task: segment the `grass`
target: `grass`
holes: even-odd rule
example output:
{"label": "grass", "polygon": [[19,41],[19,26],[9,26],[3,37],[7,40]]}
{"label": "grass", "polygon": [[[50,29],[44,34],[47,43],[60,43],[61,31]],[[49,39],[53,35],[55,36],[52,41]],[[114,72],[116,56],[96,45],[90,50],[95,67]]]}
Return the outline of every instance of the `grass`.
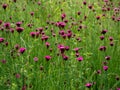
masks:
{"label": "grass", "polygon": [[[109,5],[101,0],[86,0],[87,5],[84,5],[82,0],[40,0],[42,1],[36,0],[26,0],[22,1],[18,0],[14,3],[13,0],[5,0],[0,2],[0,12],[1,10],[0,19],[2,22],[0,25],[0,39],[4,38],[3,43],[1,40],[0,43],[0,90],[90,90],[120,90],[120,63],[119,59],[120,59],[119,55],[120,49],[120,22],[118,18],[120,18],[120,13],[113,9],[120,7],[118,0],[108,0]],[[22,22],[21,27],[25,29],[20,33],[16,30],[16,22]],[[55,25],[60,22],[65,22],[65,28]],[[30,32],[38,32],[39,36],[31,36]],[[101,51],[99,50],[101,46],[105,46],[106,50]],[[103,6],[111,10],[102,11]],[[9,21],[10,25],[6,29],[5,24]],[[83,59],[83,61],[78,61],[77,58],[81,56]],[[52,58],[48,60],[44,57],[48,55]],[[61,17],[64,13],[66,16],[62,21]],[[21,46],[25,48],[25,51],[20,51]],[[47,40],[42,40],[45,36],[49,36]],[[47,42],[51,45],[47,48],[45,44]],[[3,7],[4,4],[8,4],[5,10]],[[34,61],[34,57],[38,57],[38,61]],[[104,70],[103,66],[108,66],[108,69]],[[38,27],[39,29],[43,28],[43,32],[39,32]],[[110,61],[105,59],[110,55]],[[115,16],[115,20],[112,20],[111,16]],[[10,32],[11,28],[14,30],[14,33]],[[103,30],[107,30],[108,31],[102,34]],[[100,39],[100,36],[104,36],[103,40]],[[98,15],[100,18],[98,21],[96,18]],[[59,35],[62,30],[64,34]],[[69,49],[64,50],[67,45]],[[80,49],[77,51],[73,50],[76,48]],[[70,34],[71,36],[70,38],[66,35]],[[114,40],[109,40],[111,36]],[[92,9],[87,8],[91,5]],[[34,12],[33,17],[30,13]],[[78,16],[78,12],[82,13]],[[67,24],[64,20],[68,20]],[[17,50],[16,45],[19,45]],[[31,27],[27,26],[31,24]],[[64,46],[58,46],[62,44]],[[37,3],[40,2],[40,5]],[[78,54],[78,57],[75,55]],[[85,16],[87,17],[85,20]],[[109,43],[113,43],[113,45]]]}

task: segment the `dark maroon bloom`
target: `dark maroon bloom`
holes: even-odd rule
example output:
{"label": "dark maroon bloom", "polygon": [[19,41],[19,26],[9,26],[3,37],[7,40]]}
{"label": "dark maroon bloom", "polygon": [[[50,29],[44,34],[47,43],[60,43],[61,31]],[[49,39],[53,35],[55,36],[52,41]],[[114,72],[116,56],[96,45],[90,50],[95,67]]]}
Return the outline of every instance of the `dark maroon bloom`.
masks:
{"label": "dark maroon bloom", "polygon": [[64,28],[66,25],[66,23],[64,22],[57,22],[56,25],[60,28]]}
{"label": "dark maroon bloom", "polygon": [[88,3],[85,1],[83,1],[83,4],[86,5]]}
{"label": "dark maroon bloom", "polygon": [[17,73],[15,76],[17,77],[15,78],[20,78],[20,74]]}
{"label": "dark maroon bloom", "polygon": [[5,22],[7,23],[4,23],[4,27],[7,29],[11,28],[10,27],[10,23],[9,22]]}
{"label": "dark maroon bloom", "polygon": [[96,16],[96,19],[99,20],[100,18],[100,16]]}
{"label": "dark maroon bloom", "polygon": [[64,53],[65,51],[65,46],[61,45],[58,45],[58,47],[61,53]]}
{"label": "dark maroon bloom", "polygon": [[108,31],[109,30],[102,30],[101,34],[106,34]]}
{"label": "dark maroon bloom", "polygon": [[16,3],[17,0],[14,0],[12,1]]}
{"label": "dark maroon bloom", "polygon": [[104,36],[100,36],[100,39],[103,40],[104,38]]}
{"label": "dark maroon bloom", "polygon": [[27,90],[27,86],[25,84],[22,88],[22,90]]}
{"label": "dark maroon bloom", "polygon": [[120,77],[118,76],[115,77],[115,78],[117,81],[120,80]]}
{"label": "dark maroon bloom", "polygon": [[2,5],[3,9],[6,9],[8,5],[6,4],[4,4]]}
{"label": "dark maroon bloom", "polygon": [[23,22],[17,22],[16,25],[18,27],[20,27],[22,23]]}
{"label": "dark maroon bloom", "polygon": [[105,58],[106,60],[110,60],[110,56],[106,56]]}
{"label": "dark maroon bloom", "polygon": [[41,37],[42,41],[47,41],[49,37],[49,36],[42,35],[44,36]]}
{"label": "dark maroon bloom", "polygon": [[19,33],[20,33],[25,29],[22,27],[16,27],[16,31]]}
{"label": "dark maroon bloom", "polygon": [[109,40],[112,41],[113,41],[113,37],[109,37]]}
{"label": "dark maroon bloom", "polygon": [[69,46],[65,46],[65,50],[68,51],[69,50]]}
{"label": "dark maroon bloom", "polygon": [[8,46],[8,42],[5,42],[5,46]]}
{"label": "dark maroon bloom", "polygon": [[48,62],[51,58],[51,56],[47,55],[46,57],[45,55],[45,58]]}
{"label": "dark maroon bloom", "polygon": [[74,48],[74,50],[77,54],[79,50],[79,48]]}
{"label": "dark maroon bloom", "polygon": [[106,51],[106,46],[102,46],[98,49],[101,51]]}
{"label": "dark maroon bloom", "polygon": [[2,24],[2,20],[0,20],[0,26]]}
{"label": "dark maroon bloom", "polygon": [[51,43],[47,42],[44,44],[48,47],[46,48],[49,48],[50,44]]}
{"label": "dark maroon bloom", "polygon": [[12,28],[10,28],[10,32],[13,33],[14,33],[14,29]]}
{"label": "dark maroon bloom", "polygon": [[38,5],[41,5],[41,2],[39,0]]}
{"label": "dark maroon bloom", "polygon": [[4,42],[4,38],[0,37],[0,43]]}
{"label": "dark maroon bloom", "polygon": [[79,61],[83,61],[83,57],[81,56],[76,59]]}
{"label": "dark maroon bloom", "polygon": [[80,11],[76,13],[79,15],[82,13]]}
{"label": "dark maroon bloom", "polygon": [[26,48],[22,47],[19,49],[19,51],[22,55],[26,50]]}
{"label": "dark maroon bloom", "polygon": [[97,74],[101,74],[101,70],[97,70]]}
{"label": "dark maroon bloom", "polygon": [[0,61],[4,64],[6,63],[6,60],[5,61],[4,59]]}
{"label": "dark maroon bloom", "polygon": [[89,88],[92,86],[92,83],[89,83],[85,84],[86,87]]}
{"label": "dark maroon bloom", "polygon": [[66,14],[64,12],[61,16],[62,21],[66,16]]}
{"label": "dark maroon bloom", "polygon": [[17,44],[14,46],[17,51],[20,47],[20,46],[21,45]]}
{"label": "dark maroon bloom", "polygon": [[91,9],[94,7],[91,5],[89,5],[88,8]]}
{"label": "dark maroon bloom", "polygon": [[75,57],[79,57],[79,53],[74,54],[77,56]]}
{"label": "dark maroon bloom", "polygon": [[34,60],[36,63],[38,61],[38,57],[34,57],[33,61]]}
{"label": "dark maroon bloom", "polygon": [[103,70],[107,71],[108,70],[108,66],[103,66]]}
{"label": "dark maroon bloom", "polygon": [[30,32],[30,36],[34,38],[36,36],[36,32]]}
{"label": "dark maroon bloom", "polygon": [[110,46],[114,46],[114,43],[112,42],[110,42]]}
{"label": "dark maroon bloom", "polygon": [[34,16],[34,12],[31,12],[30,15],[33,16]]}
{"label": "dark maroon bloom", "polygon": [[68,60],[69,57],[65,55],[61,56],[63,57],[63,60]]}

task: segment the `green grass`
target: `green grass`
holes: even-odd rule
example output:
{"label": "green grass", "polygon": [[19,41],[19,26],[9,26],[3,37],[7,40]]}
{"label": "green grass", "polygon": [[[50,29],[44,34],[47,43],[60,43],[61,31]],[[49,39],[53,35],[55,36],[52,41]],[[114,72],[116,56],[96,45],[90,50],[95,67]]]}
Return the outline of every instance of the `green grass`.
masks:
{"label": "green grass", "polygon": [[[115,90],[120,87],[120,80],[115,80],[117,75],[120,79],[120,59],[119,55],[120,51],[120,21],[116,22],[111,19],[114,13],[112,5],[105,7],[110,7],[111,10],[104,12],[101,10],[104,4],[103,0],[87,0],[87,5],[83,5],[83,0],[41,0],[41,5],[36,4],[40,0],[17,0],[16,3],[11,0],[5,0],[0,2],[0,18],[3,22],[0,27],[5,29],[0,31],[0,37],[6,38],[4,42],[0,43],[0,90],[21,90],[25,84],[27,88],[24,90],[90,90],[111,90],[109,89]],[[36,28],[38,28],[43,26],[45,35],[49,36],[48,42],[50,43],[50,47],[46,49],[45,42],[41,40],[42,34],[37,38],[33,38],[30,36],[30,32],[36,32]],[[48,21],[56,23],[57,21],[61,21],[61,14],[65,13],[67,17],[63,20],[69,20],[66,24],[65,28],[59,28],[54,25],[45,23]],[[68,46],[71,48],[68,50],[63,53],[68,56],[68,60],[63,60],[62,56],[58,48],[58,44],[63,44],[64,46]],[[69,38],[63,39],[59,34],[60,29],[65,31],[70,30],[72,31],[72,38],[68,39]],[[74,48],[80,47],[79,54],[85,59],[79,63],[76,59]],[[19,34],[16,30],[16,22],[20,22],[19,21],[23,22],[21,26],[25,29]],[[14,49],[16,44],[20,44],[20,47],[25,47],[26,51],[21,55],[18,50]],[[14,33],[5,31],[10,30],[4,28],[4,23],[10,22],[11,28],[15,29]],[[107,28],[108,32],[104,35],[105,39],[100,41],[101,31]],[[109,36],[113,36],[113,40],[114,46],[110,46]],[[100,46],[106,46],[107,48],[105,52],[99,50]],[[107,62],[108,70],[106,71],[103,70],[104,62]],[[49,54],[52,58],[47,62],[44,57]],[[118,0],[114,0],[113,3],[114,7],[118,7]],[[93,9],[96,11],[94,12],[88,8],[88,5],[92,5],[93,3]],[[88,88],[84,85],[87,83],[92,83],[92,87]],[[5,11],[2,7],[5,2],[8,6]],[[33,60],[34,56],[39,58],[38,63]],[[105,60],[106,55],[111,57],[110,61]],[[53,38],[51,30],[57,35]],[[78,29],[81,24],[83,27],[79,32]],[[20,78],[16,78],[16,73],[20,74]],[[97,70],[101,70],[101,74],[97,74]],[[81,42],[77,41],[76,38],[81,38]],[[33,25],[30,29],[27,25],[31,24]],[[120,13],[119,13],[114,17],[120,17]],[[86,20],[84,20],[84,15],[88,16]],[[6,60],[6,64],[2,63],[2,60]],[[34,16],[29,15],[32,12],[34,12]],[[99,20],[96,19],[96,16],[100,16]],[[5,42],[8,42],[8,46],[5,46]],[[71,25],[71,23],[76,23],[76,25]],[[80,10],[81,14],[77,15]],[[48,29],[44,29],[47,25]],[[52,48],[52,52],[48,49]],[[71,17],[75,20],[70,19]],[[102,16],[104,14],[107,16]],[[48,18],[49,14],[51,16]],[[12,19],[9,17],[12,16]],[[42,67],[42,70],[39,69]],[[82,23],[79,22],[82,21]]]}

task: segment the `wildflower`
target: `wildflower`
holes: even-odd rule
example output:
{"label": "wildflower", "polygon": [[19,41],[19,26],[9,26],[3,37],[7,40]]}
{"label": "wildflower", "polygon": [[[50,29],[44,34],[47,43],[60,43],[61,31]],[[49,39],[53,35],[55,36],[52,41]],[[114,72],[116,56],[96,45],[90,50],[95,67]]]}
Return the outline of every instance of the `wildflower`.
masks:
{"label": "wildflower", "polygon": [[26,50],[26,48],[22,47],[19,49],[19,51],[22,55]]}
{"label": "wildflower", "polygon": [[36,36],[36,32],[30,32],[30,36],[32,36],[34,38]]}
{"label": "wildflower", "polygon": [[4,4],[2,5],[3,9],[6,9],[8,5],[6,4]]}
{"label": "wildflower", "polygon": [[112,41],[113,41],[113,37],[109,37],[109,40]]}
{"label": "wildflower", "polygon": [[66,14],[64,12],[61,16],[62,21],[66,16]]}
{"label": "wildflower", "polygon": [[101,51],[106,51],[106,46],[102,46],[98,49]]}
{"label": "wildflower", "polygon": [[2,20],[0,20],[0,26],[2,24]]}
{"label": "wildflower", "polygon": [[20,78],[20,74],[17,73],[15,76],[17,77],[15,78]]}
{"label": "wildflower", "polygon": [[66,25],[66,23],[64,22],[57,22],[56,25],[60,28],[64,28]]}
{"label": "wildflower", "polygon": [[77,54],[79,50],[79,48],[74,48],[74,50]]}
{"label": "wildflower", "polygon": [[22,23],[23,22],[17,22],[16,25],[18,27],[20,27]]}
{"label": "wildflower", "polygon": [[89,88],[92,86],[92,83],[89,83],[85,84],[86,87]]}
{"label": "wildflower", "polygon": [[17,44],[13,47],[17,50],[21,47],[19,46],[21,45]]}
{"label": "wildflower", "polygon": [[68,60],[69,57],[65,55],[61,56],[63,57],[63,60]]}
{"label": "wildflower", "polygon": [[16,27],[16,31],[19,33],[20,33],[25,29],[22,27]]}
{"label": "wildflower", "polygon": [[4,23],[4,27],[7,29],[11,28],[10,27],[10,23],[9,22],[5,22],[7,23]]}
{"label": "wildflower", "polygon": [[45,55],[45,58],[48,62],[51,58],[51,56],[47,55],[46,57]]}
{"label": "wildflower", "polygon": [[97,74],[101,74],[101,70],[97,70]]}
{"label": "wildflower", "polygon": [[76,59],[79,61],[83,61],[83,57],[81,56]]}
{"label": "wildflower", "polygon": [[0,38],[0,43],[4,42],[5,39],[1,37]]}
{"label": "wildflower", "polygon": [[104,38],[104,36],[100,36],[100,39],[103,40]]}
{"label": "wildflower", "polygon": [[82,13],[80,11],[76,13],[79,15]]}
{"label": "wildflower", "polygon": [[115,44],[112,42],[110,42],[110,46],[113,46]]}
{"label": "wildflower", "polygon": [[108,66],[103,66],[103,70],[107,71],[108,70]]}
{"label": "wildflower", "polygon": [[106,34],[108,31],[109,30],[102,30],[101,34]]}
{"label": "wildflower", "polygon": [[116,90],[120,90],[120,87],[116,89]]}
{"label": "wildflower", "polygon": [[44,44],[48,47],[46,48],[49,48],[50,44],[51,43],[47,42]]}
{"label": "wildflower", "polygon": [[4,59],[0,61],[4,64],[6,63],[6,60]]}
{"label": "wildflower", "polygon": [[110,60],[110,56],[106,56],[105,58],[106,60]]}
{"label": "wildflower", "polygon": [[34,16],[34,12],[31,12],[30,15],[33,16]]}
{"label": "wildflower", "polygon": [[38,61],[38,57],[34,57],[33,61],[34,60],[36,63]]}
{"label": "wildflower", "polygon": [[88,3],[84,0],[83,3],[85,5]]}

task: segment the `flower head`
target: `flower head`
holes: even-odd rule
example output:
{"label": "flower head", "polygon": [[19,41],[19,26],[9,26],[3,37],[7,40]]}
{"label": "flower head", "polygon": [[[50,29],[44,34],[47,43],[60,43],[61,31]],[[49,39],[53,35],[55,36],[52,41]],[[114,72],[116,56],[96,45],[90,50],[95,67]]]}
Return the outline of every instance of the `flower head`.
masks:
{"label": "flower head", "polygon": [[4,42],[4,38],[0,37],[0,43]]}
{"label": "flower head", "polygon": [[19,49],[19,51],[22,55],[26,50],[26,48],[22,47]]}
{"label": "flower head", "polygon": [[76,59],[79,61],[83,61],[83,57],[81,56]]}
{"label": "flower head", "polygon": [[86,87],[89,88],[92,86],[92,83],[89,83],[85,84]]}
{"label": "flower head", "polygon": [[103,68],[106,72],[108,70],[108,66],[103,66]]}
{"label": "flower head", "polygon": [[16,31],[19,33],[20,33],[25,29],[22,27],[16,27]]}
{"label": "flower head", "polygon": [[51,58],[51,56],[47,55],[46,57],[45,55],[45,58],[48,62]]}

